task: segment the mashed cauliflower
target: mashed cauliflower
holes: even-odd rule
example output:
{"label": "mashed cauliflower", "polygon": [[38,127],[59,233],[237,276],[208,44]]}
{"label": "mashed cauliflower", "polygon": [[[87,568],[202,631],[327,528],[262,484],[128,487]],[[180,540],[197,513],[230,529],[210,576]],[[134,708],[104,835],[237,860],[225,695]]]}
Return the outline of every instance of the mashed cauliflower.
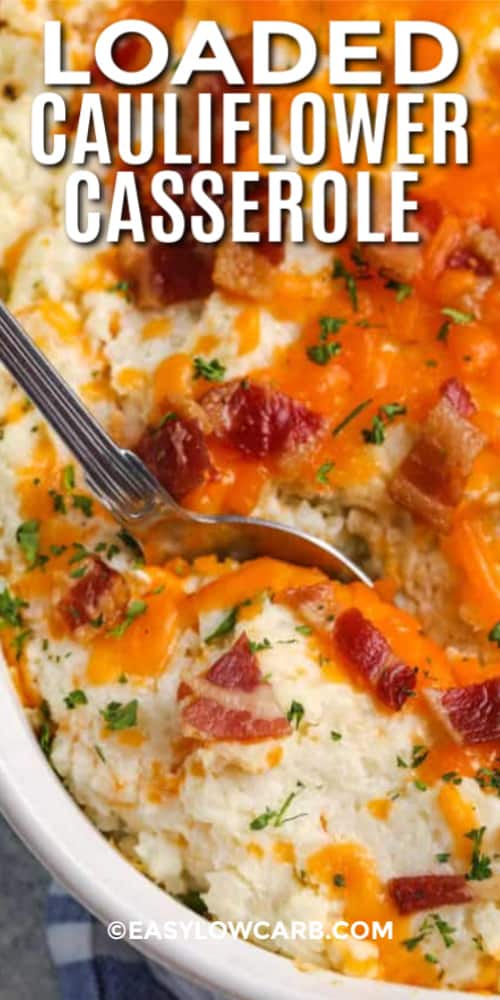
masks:
{"label": "mashed cauliflower", "polygon": [[[454,86],[474,98],[475,158],[464,180],[457,170],[426,172],[423,183],[424,237],[415,260],[393,252],[285,246],[280,260],[245,259],[235,271],[221,247],[204,296],[174,298],[167,280],[162,303],[143,284],[158,262],[142,253],[132,268],[124,250],[73,247],[64,234],[62,209],[67,168],[45,170],[33,164],[29,149],[30,105],[41,88],[40,32],[45,18],[64,18],[72,60],[90,63],[93,31],[123,7],[119,3],[3,0],[0,21],[0,295],[115,439],[142,452],[161,475],[161,450],[180,427],[205,461],[199,480],[189,480],[180,500],[196,510],[253,513],[303,528],[342,547],[378,579],[377,595],[357,585],[335,591],[340,608],[355,606],[417,679],[395,710],[341,651],[332,632],[339,608],[317,627],[283,592],[325,583],[320,573],[263,560],[240,566],[204,556],[193,564],[157,564],[153,546],[124,533],[89,493],[71,457],[5,372],[0,372],[1,636],[12,675],[53,766],[87,814],[146,875],[214,918],[280,921],[393,920],[393,941],[279,941],[280,950],[304,963],[390,981],[497,992],[500,983],[498,739],[461,746],[429,704],[424,689],[453,689],[497,680],[500,622],[498,333],[500,217],[497,170],[499,137],[494,111],[499,101],[498,46],[487,4],[465,4],[442,15],[462,38],[466,55]],[[432,515],[424,519],[393,487],[398,475],[414,486],[405,464],[432,435],[425,428],[438,408],[476,447],[445,505],[447,531]],[[265,725],[257,739],[215,738],[199,715],[198,688],[239,642],[246,643]],[[398,880],[420,876],[464,876],[468,899],[403,913],[390,887]],[[231,424],[234,395],[242,409],[250,398],[287,411],[291,429],[278,448]],[[229,4],[221,14],[230,37],[246,34],[251,16],[244,4]],[[207,5],[190,0],[174,28],[178,47]],[[226,681],[221,712],[239,711]],[[291,19],[315,18],[304,6],[289,4]],[[461,386],[459,402],[452,404],[441,386]],[[243,262],[262,284],[242,282]],[[145,15],[161,17],[160,5],[144,3]]]}

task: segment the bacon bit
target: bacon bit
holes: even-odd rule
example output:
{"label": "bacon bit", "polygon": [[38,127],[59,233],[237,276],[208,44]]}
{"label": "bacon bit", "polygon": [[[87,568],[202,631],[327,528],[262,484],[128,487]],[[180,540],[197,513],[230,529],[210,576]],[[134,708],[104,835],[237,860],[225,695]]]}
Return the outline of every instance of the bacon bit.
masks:
{"label": "bacon bit", "polygon": [[208,682],[227,689],[236,689],[248,692],[255,690],[261,682],[262,678],[256,657],[251,651],[246,633],[242,634],[231,649],[214,663],[206,675]]}
{"label": "bacon bit", "polygon": [[165,488],[176,499],[180,499],[188,492],[201,484],[210,465],[210,460],[203,433],[195,420],[181,418],[174,415],[158,427],[146,431],[136,446],[135,451]]}
{"label": "bacon bit", "polygon": [[327,582],[286,589],[275,596],[274,600],[298,610],[305,622],[313,628],[322,631],[330,631],[337,612],[337,607],[331,586]]}
{"label": "bacon bit", "polygon": [[100,627],[108,628],[120,619],[129,603],[130,593],[128,585],[121,574],[111,568],[98,557],[91,557],[81,564],[86,570],[83,576],[69,588],[67,593],[58,604],[58,609],[68,628],[72,631],[91,625],[96,634]]}
{"label": "bacon bit", "polygon": [[440,401],[431,409],[421,434],[389,485],[389,494],[394,502],[405,508],[439,532],[446,533],[451,529],[453,509],[460,501],[475,458],[484,446],[486,440],[483,434],[465,418],[474,412],[475,408],[467,389],[456,379],[450,379],[442,385]]}
{"label": "bacon bit", "polygon": [[388,890],[400,913],[404,915],[424,910],[436,908],[446,905],[454,905],[469,902],[474,898],[464,875],[423,875],[396,878],[391,879],[388,884]]}
{"label": "bacon bit", "polygon": [[466,745],[492,741],[500,739],[500,676],[479,683],[442,690],[427,688],[424,693],[430,705],[455,741]]}
{"label": "bacon bit", "polygon": [[201,697],[183,709],[182,716],[183,729],[185,733],[204,740],[248,742],[282,737],[289,734],[289,727],[285,717],[277,717],[273,719],[255,718],[249,711],[226,708],[215,700]]}
{"label": "bacon bit", "polygon": [[211,421],[214,434],[227,442],[245,455],[261,458],[282,453],[303,443],[317,433],[321,425],[321,418],[305,406],[282,393],[256,383],[234,380],[219,387],[215,387],[207,392],[200,402]]}
{"label": "bacon bit", "polygon": [[183,736],[206,741],[226,740],[244,742],[287,736],[292,731],[289,723],[276,704],[270,685],[263,680],[255,655],[252,651],[247,637],[244,632],[230,650],[221,657],[203,674],[189,677],[189,682],[181,681],[178,691],[178,700],[181,704],[181,719]]}
{"label": "bacon bit", "polygon": [[442,220],[443,216],[443,209],[441,203],[434,199],[424,199],[419,200],[419,206],[416,217],[416,226],[423,235],[430,235],[437,231]]}
{"label": "bacon bit", "polygon": [[216,250],[213,278],[214,285],[232,294],[253,300],[258,300],[269,294],[272,272],[268,262],[257,251],[257,246],[253,247],[231,242],[225,242]]}
{"label": "bacon bit", "polygon": [[491,277],[493,273],[491,264],[468,247],[459,247],[450,254],[446,261],[446,267],[453,269],[462,269],[470,271],[479,277]]}
{"label": "bacon bit", "polygon": [[441,397],[448,400],[460,416],[466,419],[473,415],[477,412],[477,408],[467,388],[456,378],[452,377],[443,383],[440,390]]}
{"label": "bacon bit", "polygon": [[403,662],[398,660],[393,653],[389,644],[380,631],[355,607],[343,612],[337,617],[334,628],[334,636],[341,652],[349,662],[357,668],[384,703],[395,710],[400,709],[416,686],[416,671]]}
{"label": "bacon bit", "polygon": [[500,236],[493,228],[486,228],[477,224],[473,224],[468,227],[466,235],[466,242],[459,246],[447,257],[446,264],[450,269],[462,269],[469,270],[478,277],[491,278],[500,271]]}
{"label": "bacon bit", "polygon": [[157,309],[179,302],[206,298],[213,289],[212,275],[213,265],[213,255],[209,248],[186,237],[186,241],[171,245],[153,243],[145,247],[128,243],[119,249],[119,258],[124,275],[128,279],[137,305],[142,309]]}

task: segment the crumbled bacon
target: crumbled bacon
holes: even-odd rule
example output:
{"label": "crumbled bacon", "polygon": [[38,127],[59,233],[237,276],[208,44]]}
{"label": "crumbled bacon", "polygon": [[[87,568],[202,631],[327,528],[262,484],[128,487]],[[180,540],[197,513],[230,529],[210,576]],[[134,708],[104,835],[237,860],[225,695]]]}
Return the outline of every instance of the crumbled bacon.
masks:
{"label": "crumbled bacon", "polygon": [[158,427],[147,430],[138,443],[135,450],[139,456],[171,495],[176,499],[180,499],[188,492],[201,484],[210,465],[210,460],[203,433],[196,421],[171,414]]}
{"label": "crumbled bacon", "polygon": [[58,604],[58,609],[67,627],[72,631],[90,625],[96,630],[104,626],[109,628],[121,617],[129,602],[130,596],[129,587],[121,574],[111,568],[98,557],[91,557],[81,564],[85,570],[84,575],[70,586],[66,594]]}
{"label": "crumbled bacon", "polygon": [[375,691],[379,698],[387,705],[397,711],[401,708],[416,686],[416,671],[400,660],[394,655],[388,642],[379,630],[355,607],[341,613],[335,621],[334,634],[338,646],[342,654],[359,672]]}
{"label": "crumbled bacon", "polygon": [[435,199],[425,198],[420,198],[416,218],[416,226],[423,236],[426,237],[436,232],[443,218],[443,209],[441,203]]}
{"label": "crumbled bacon", "polygon": [[388,882],[388,890],[398,909],[401,914],[408,914],[424,910],[437,908],[446,905],[454,905],[470,902],[473,896],[465,877],[461,875],[446,875],[425,875],[394,878]]}
{"label": "crumbled bacon", "polygon": [[446,264],[450,269],[464,269],[469,271],[479,278],[490,278],[500,271],[500,238],[497,232],[492,228],[473,223],[467,228],[464,243],[451,252],[447,259]]}
{"label": "crumbled bacon", "polygon": [[246,634],[242,634],[230,650],[216,661],[209,670],[206,677],[209,682],[223,688],[230,689],[239,689],[247,692],[255,690],[261,682],[261,674],[256,657],[251,652]]}
{"label": "crumbled bacon", "polygon": [[485,437],[467,418],[476,410],[467,389],[456,379],[450,379],[442,385],[440,401],[431,409],[420,435],[389,485],[389,493],[393,501],[402,506],[440,532],[450,531],[453,509],[461,500],[467,478],[471,471],[474,460],[485,444]]}
{"label": "crumbled bacon", "polygon": [[479,277],[489,277],[493,274],[491,264],[468,247],[458,247],[449,255],[446,261],[446,266],[451,269],[460,269],[469,270]]}
{"label": "crumbled bacon", "polygon": [[476,413],[477,409],[467,388],[456,378],[452,377],[445,381],[442,385],[440,391],[442,398],[447,399],[461,417],[468,418]]}
{"label": "crumbled bacon", "polygon": [[255,655],[252,651],[247,637],[244,632],[229,651],[221,656],[205,673],[191,676],[180,683],[178,693],[181,715],[182,732],[185,737],[206,741],[222,740],[244,742],[287,736],[291,730],[289,723],[276,704],[270,685],[263,680]]}
{"label": "crumbled bacon", "polygon": [[337,607],[331,585],[326,582],[293,588],[289,588],[276,595],[275,600],[297,610],[305,622],[313,628],[322,631],[331,630],[337,611]]}
{"label": "crumbled bacon", "polygon": [[456,741],[463,744],[472,744],[500,740],[500,676],[467,686],[451,688],[446,690],[426,689],[425,694],[431,706],[447,729]]}
{"label": "crumbled bacon", "polygon": [[233,380],[222,386],[215,387],[206,393],[201,402],[211,422],[215,435],[246,455],[261,458],[282,453],[307,441],[321,428],[321,418],[302,404],[280,392],[263,385],[246,381]]}

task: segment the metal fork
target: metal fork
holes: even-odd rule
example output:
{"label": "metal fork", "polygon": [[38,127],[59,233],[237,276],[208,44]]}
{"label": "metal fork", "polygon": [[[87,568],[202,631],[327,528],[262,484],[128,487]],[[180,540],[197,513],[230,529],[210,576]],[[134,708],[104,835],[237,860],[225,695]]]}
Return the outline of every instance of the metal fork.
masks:
{"label": "metal fork", "polygon": [[119,522],[135,533],[154,529],[156,539],[161,539],[162,557],[167,558],[177,556],[189,558],[208,553],[245,559],[261,554],[303,565],[316,566],[331,575],[347,579],[355,578],[370,586],[372,581],[359,567],[338,549],[302,531],[277,523],[234,515],[208,516],[190,512],[177,504],[134,452],[119,447],[109,436],[7,308],[0,301],[0,360],[81,465],[89,488]]}

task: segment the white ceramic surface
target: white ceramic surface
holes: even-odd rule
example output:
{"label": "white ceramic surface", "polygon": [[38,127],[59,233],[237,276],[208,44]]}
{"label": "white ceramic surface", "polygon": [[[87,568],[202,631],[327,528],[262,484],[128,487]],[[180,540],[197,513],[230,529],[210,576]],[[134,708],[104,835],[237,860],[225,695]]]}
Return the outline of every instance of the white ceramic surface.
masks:
{"label": "white ceramic surface", "polygon": [[[96,830],[74,803],[51,769],[40,750],[15,693],[3,657],[0,666],[0,702],[2,709],[2,723],[0,727],[0,809],[29,848],[69,892],[106,924],[113,920],[155,922],[195,919],[193,914],[145,878],[121,857]],[[473,1000],[473,994],[458,992],[441,994],[436,991],[342,977],[335,974],[300,972],[292,962],[239,940],[190,940],[160,941],[153,938],[137,945],[150,959],[235,1000],[320,1000],[325,997],[334,1000],[431,1000],[450,995],[456,1000]],[[201,932],[206,922],[199,920]]]}

